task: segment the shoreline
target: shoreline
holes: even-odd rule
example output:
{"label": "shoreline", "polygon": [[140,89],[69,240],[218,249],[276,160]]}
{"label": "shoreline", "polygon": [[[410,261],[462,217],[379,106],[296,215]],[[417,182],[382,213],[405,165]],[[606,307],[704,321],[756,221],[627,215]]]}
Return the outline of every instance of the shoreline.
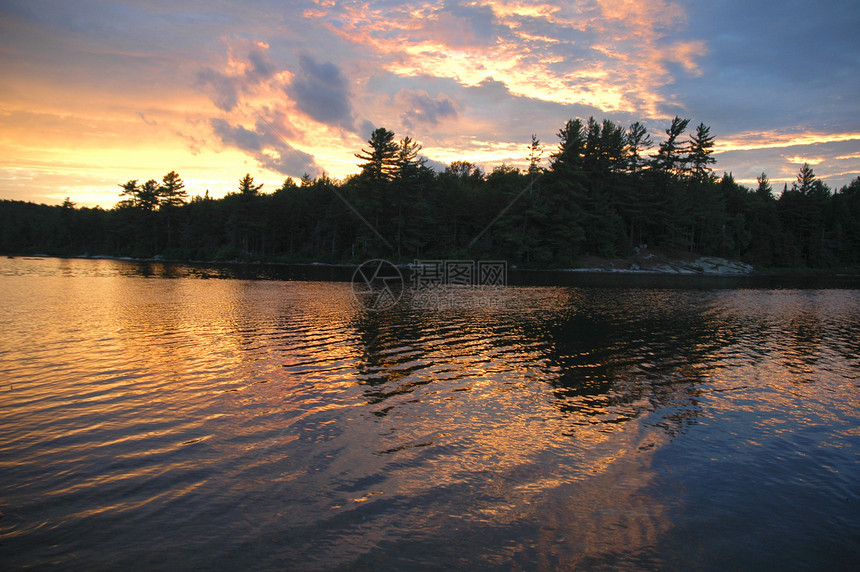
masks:
{"label": "shoreline", "polygon": [[[582,266],[566,268],[534,268],[508,264],[509,272],[528,274],[548,273],[561,275],[670,276],[735,277],[831,277],[860,278],[860,269],[848,268],[757,268],[741,261],[712,256],[690,257],[686,260],[653,254],[645,257],[611,258],[588,257]],[[98,260],[110,260],[141,263],[182,264],[200,266],[286,267],[307,268],[356,269],[363,263],[342,262],[338,263],[317,261],[286,261],[258,259],[207,260],[171,259],[159,256],[144,258],[107,255],[83,255],[66,256],[39,253],[35,254],[2,254],[8,259],[38,260],[48,258]],[[410,268],[411,262],[391,263],[398,268]],[[420,259],[428,262],[435,259]]]}

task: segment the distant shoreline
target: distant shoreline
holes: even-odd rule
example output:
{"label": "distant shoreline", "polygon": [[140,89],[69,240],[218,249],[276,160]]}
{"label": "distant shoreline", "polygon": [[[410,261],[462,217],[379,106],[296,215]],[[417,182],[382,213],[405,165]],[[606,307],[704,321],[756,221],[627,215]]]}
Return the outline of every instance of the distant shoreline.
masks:
{"label": "distant shoreline", "polygon": [[[632,277],[671,277],[755,278],[800,278],[829,277],[860,280],[860,269],[850,268],[828,269],[812,268],[756,268],[744,262],[717,257],[689,257],[685,260],[672,258],[661,255],[654,255],[649,258],[632,257],[624,258],[607,258],[587,257],[583,266],[568,268],[544,268],[522,267],[508,263],[508,272],[525,277],[533,275],[559,276]],[[362,263],[340,262],[267,260],[263,258],[248,259],[218,260],[167,259],[159,256],[143,258],[123,256],[97,255],[62,256],[39,253],[35,254],[2,254],[8,259],[25,259],[30,260],[52,258],[60,259],[105,260],[139,263],[189,265],[199,267],[216,267],[320,269],[355,271]],[[391,263],[406,270],[415,261]],[[424,263],[437,259],[418,259]]]}

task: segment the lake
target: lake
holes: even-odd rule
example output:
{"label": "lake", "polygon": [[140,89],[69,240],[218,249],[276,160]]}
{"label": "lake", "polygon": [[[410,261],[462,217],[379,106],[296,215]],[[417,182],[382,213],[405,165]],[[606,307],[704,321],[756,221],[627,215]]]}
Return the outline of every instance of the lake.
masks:
{"label": "lake", "polygon": [[671,281],[645,286],[623,275],[606,284],[569,276],[559,286],[441,287],[430,301],[406,289],[404,300],[384,311],[369,311],[358,302],[349,281],[245,279],[240,271],[122,260],[0,259],[0,560],[3,568],[322,570],[484,569],[851,570],[860,564],[860,294],[851,281],[825,288]]}

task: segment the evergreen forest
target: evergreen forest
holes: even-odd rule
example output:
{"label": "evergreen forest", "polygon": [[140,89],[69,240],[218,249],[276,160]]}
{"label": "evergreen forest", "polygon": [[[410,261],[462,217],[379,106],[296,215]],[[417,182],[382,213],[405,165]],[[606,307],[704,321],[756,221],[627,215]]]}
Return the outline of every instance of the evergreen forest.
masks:
{"label": "evergreen forest", "polygon": [[714,138],[704,123],[690,129],[690,119],[674,118],[657,145],[639,121],[625,128],[609,120],[568,120],[558,132],[558,144],[548,149],[536,136],[523,149],[530,165],[523,170],[504,164],[487,173],[468,161],[455,161],[438,173],[427,166],[419,144],[409,137],[399,139],[387,128],[377,128],[356,157],[360,172],[341,181],[324,176],[285,180],[278,189],[264,189],[247,173],[225,197],[189,196],[180,175],[172,170],[161,179],[118,183],[119,202],[111,209],[77,207],[69,198],[59,206],[0,200],[0,252],[11,255],[41,253],[62,256],[101,255],[207,261],[360,262],[375,257],[403,263],[418,259],[502,259],[520,267],[545,268],[575,267],[584,256],[624,257],[643,247],[740,259],[761,268],[843,268],[860,266],[860,177],[838,190],[829,189],[805,163],[793,183],[775,191],[763,172],[755,189],[738,184],[729,173],[717,176],[712,170]]}

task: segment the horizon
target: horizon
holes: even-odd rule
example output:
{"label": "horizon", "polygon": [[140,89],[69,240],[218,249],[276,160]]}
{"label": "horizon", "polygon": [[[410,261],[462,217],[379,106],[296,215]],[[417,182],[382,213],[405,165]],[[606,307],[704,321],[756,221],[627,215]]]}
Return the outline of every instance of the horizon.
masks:
{"label": "horizon", "polygon": [[835,192],[860,174],[860,68],[853,31],[860,20],[860,7],[807,2],[789,8],[736,2],[722,4],[632,1],[619,6],[607,1],[569,3],[477,1],[445,4],[372,2],[360,6],[317,0],[280,5],[266,2],[253,6],[181,2],[162,7],[133,2],[4,2],[0,44],[7,66],[0,97],[3,130],[0,198],[59,205],[67,196],[79,206],[113,207],[119,200],[119,185],[130,179],[159,179],[168,171],[178,171],[190,196],[205,194],[217,199],[235,190],[237,180],[247,172],[270,193],[288,177],[328,175],[338,180],[360,171],[355,154],[365,147],[372,128],[381,126],[418,141],[436,169],[455,160],[471,161],[488,173],[499,164],[525,167],[532,133],[545,145],[544,161],[559,143],[555,134],[571,117],[609,119],[622,126],[641,120],[657,146],[675,114],[709,126],[716,139],[714,174],[731,173],[737,182],[752,187],[758,174],[766,173],[776,192],[793,181],[804,162]]}

